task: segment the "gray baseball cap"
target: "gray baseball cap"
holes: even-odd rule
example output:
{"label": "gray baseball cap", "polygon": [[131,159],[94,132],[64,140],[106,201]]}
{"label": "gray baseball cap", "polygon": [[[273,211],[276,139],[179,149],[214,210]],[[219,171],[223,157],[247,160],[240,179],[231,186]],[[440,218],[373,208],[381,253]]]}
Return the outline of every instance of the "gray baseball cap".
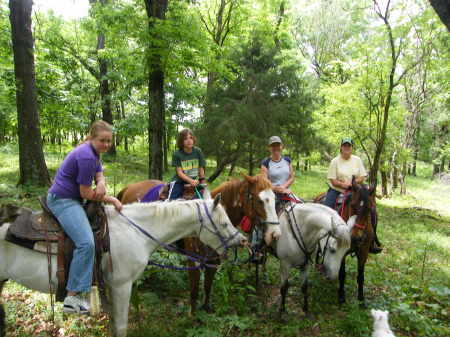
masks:
{"label": "gray baseball cap", "polygon": [[268,146],[269,145],[271,145],[275,143],[279,143],[282,144],[281,138],[278,136],[273,136],[269,138]]}

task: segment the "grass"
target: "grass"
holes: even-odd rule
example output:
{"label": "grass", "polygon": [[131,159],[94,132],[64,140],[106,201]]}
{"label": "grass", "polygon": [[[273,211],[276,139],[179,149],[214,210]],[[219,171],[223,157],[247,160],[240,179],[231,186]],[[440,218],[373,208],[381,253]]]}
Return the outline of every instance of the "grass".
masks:
{"label": "grass", "polygon": [[[278,261],[270,257],[265,286],[259,291],[254,290],[254,269],[247,266],[234,266],[229,262],[224,264],[217,273],[213,294],[214,314],[199,313],[195,318],[188,317],[189,293],[186,273],[148,268],[138,285],[130,312],[129,336],[211,337],[216,336],[310,336],[333,337],[371,336],[372,320],[368,310],[360,309],[356,299],[356,259],[349,259],[346,288],[348,303],[341,307],[337,305],[336,283],[326,281],[313,271],[311,275],[311,308],[314,318],[306,318],[301,310],[302,302],[296,271],[292,272],[292,283],[287,304],[289,313],[285,322],[277,318],[278,302]],[[366,266],[365,291],[369,308],[389,309],[391,326],[397,336],[421,336],[438,337],[449,336],[450,298],[449,270],[450,244],[450,186],[429,179],[431,167],[422,163],[418,168],[418,177],[407,177],[407,194],[403,196],[394,191],[391,198],[378,200],[379,220],[379,235],[384,246],[383,254],[370,256]],[[56,326],[51,324],[48,296],[28,290],[10,281],[2,294],[6,301],[8,336],[105,336],[107,317],[62,319],[59,303],[56,309]],[[16,187],[18,167],[17,146],[9,145],[0,148],[0,203],[9,202],[37,208],[36,196],[45,193],[45,188]],[[120,153],[115,161],[105,160],[104,164],[110,192],[117,192],[128,183],[147,178],[147,154],[142,151],[131,155]],[[314,167],[312,171],[298,173],[293,190],[296,194],[308,200],[326,189],[324,167]],[[69,147],[49,149],[45,156],[50,171],[53,175]],[[182,264],[181,258],[161,252],[155,258]],[[225,180],[226,176],[218,179],[212,187]],[[232,269],[233,281],[229,279],[228,269]],[[172,176],[170,172],[165,175],[166,180]]]}

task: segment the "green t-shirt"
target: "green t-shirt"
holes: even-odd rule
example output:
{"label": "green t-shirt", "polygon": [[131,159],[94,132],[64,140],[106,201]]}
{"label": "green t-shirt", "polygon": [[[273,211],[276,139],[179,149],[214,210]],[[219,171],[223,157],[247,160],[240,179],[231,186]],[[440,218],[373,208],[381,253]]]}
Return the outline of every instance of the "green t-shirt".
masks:
{"label": "green t-shirt", "polygon": [[[206,164],[202,151],[198,147],[193,147],[192,151],[191,153],[187,153],[182,150],[178,150],[173,154],[172,161],[172,166],[176,168],[177,167],[181,167],[186,175],[193,179],[199,179],[199,168],[201,167],[205,168]],[[172,180],[175,180],[180,182],[183,181],[176,173]]]}

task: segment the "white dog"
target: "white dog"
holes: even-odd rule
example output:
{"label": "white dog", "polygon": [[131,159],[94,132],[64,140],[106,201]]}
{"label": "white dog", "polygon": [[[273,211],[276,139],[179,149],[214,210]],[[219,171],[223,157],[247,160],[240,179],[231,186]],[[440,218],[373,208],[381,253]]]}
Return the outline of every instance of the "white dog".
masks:
{"label": "white dog", "polygon": [[372,316],[374,320],[374,324],[373,326],[374,330],[372,334],[372,337],[395,337],[395,336],[391,330],[388,323],[388,318],[389,312],[387,311],[376,310],[372,309],[371,312]]}

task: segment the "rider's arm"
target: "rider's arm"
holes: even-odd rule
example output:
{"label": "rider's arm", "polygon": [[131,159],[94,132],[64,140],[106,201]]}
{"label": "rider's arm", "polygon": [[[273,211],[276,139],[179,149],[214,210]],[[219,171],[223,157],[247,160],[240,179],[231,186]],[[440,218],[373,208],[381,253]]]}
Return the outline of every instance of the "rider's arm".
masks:
{"label": "rider's arm", "polygon": [[333,184],[331,185],[339,188],[346,189],[350,186],[351,186],[351,182],[350,184],[348,183],[343,182],[336,179],[329,179],[331,184]]}
{"label": "rider's arm", "polygon": [[176,167],[176,173],[178,177],[184,181],[189,184],[195,185],[195,180],[186,175],[181,167]]}
{"label": "rider's arm", "polygon": [[205,176],[205,169],[204,167],[200,167],[199,170],[199,179],[198,179],[200,183],[204,183],[205,179],[206,179]]}
{"label": "rider's arm", "polygon": [[96,186],[95,190],[96,196],[96,200],[101,201],[106,194],[106,187],[105,178],[102,171],[98,171],[100,172],[97,172],[95,178]]}
{"label": "rider's arm", "polygon": [[116,209],[121,210],[122,206],[121,202],[116,198],[112,196],[104,195],[101,200],[99,200],[97,195],[95,191],[90,187],[92,186],[84,185],[79,185],[80,193],[81,197],[84,199],[97,201],[102,201],[106,203],[110,203],[114,205]]}

